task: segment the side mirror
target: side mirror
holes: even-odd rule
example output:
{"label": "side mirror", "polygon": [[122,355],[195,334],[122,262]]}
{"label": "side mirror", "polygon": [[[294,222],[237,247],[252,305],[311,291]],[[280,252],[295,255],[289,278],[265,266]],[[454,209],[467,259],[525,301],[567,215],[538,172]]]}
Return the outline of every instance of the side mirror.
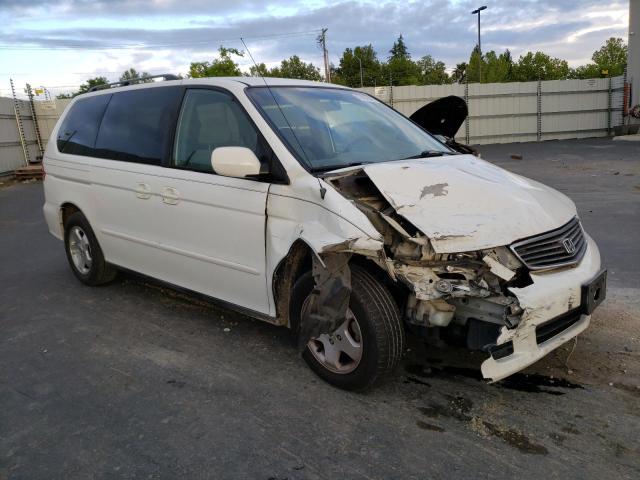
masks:
{"label": "side mirror", "polygon": [[214,171],[218,175],[241,178],[249,176],[256,176],[260,174],[261,166],[260,162],[252,150],[245,147],[229,146],[227,147],[219,147],[214,149],[211,155],[211,164]]}

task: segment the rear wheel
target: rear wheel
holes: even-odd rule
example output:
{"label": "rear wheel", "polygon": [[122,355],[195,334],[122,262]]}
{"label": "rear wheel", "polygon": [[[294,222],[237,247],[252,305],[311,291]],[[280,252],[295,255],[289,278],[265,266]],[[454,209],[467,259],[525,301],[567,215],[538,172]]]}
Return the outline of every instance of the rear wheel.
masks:
{"label": "rear wheel", "polygon": [[[323,334],[309,341],[303,353],[304,360],[315,373],[326,381],[340,388],[351,390],[363,390],[369,388],[380,378],[393,371],[399,362],[404,350],[404,332],[398,309],[389,290],[379,281],[360,266],[354,264],[351,268],[352,286],[349,308],[345,319],[334,332]],[[294,287],[290,313],[293,325],[298,325],[309,303],[309,297],[314,287],[314,279],[309,271],[297,281]]]}
{"label": "rear wheel", "polygon": [[68,260],[72,270],[76,277],[83,283],[92,286],[103,284],[113,280],[117,274],[117,270],[112,266],[106,263],[101,249],[93,231],[87,220],[81,212],[75,212],[65,221],[65,248]]}

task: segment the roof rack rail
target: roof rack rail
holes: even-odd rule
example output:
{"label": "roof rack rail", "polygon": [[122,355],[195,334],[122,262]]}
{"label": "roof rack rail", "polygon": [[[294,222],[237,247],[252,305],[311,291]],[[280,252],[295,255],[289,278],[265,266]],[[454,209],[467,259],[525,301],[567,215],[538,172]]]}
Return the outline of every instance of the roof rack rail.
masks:
{"label": "roof rack rail", "polygon": [[172,80],[180,80],[180,77],[173,74],[161,74],[159,75],[147,76],[114,82],[106,84],[97,85],[89,89],[87,93],[109,88],[116,87],[116,86],[121,87],[130,85],[153,79],[160,78],[164,79],[165,81]]}

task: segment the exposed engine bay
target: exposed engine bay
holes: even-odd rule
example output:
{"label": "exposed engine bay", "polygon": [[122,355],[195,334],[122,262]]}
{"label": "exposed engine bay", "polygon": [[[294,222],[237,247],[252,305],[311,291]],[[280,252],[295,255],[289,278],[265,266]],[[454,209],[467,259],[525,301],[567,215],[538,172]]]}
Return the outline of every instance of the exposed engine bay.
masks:
{"label": "exposed engine bay", "polygon": [[420,327],[445,327],[453,325],[465,326],[470,320],[484,322],[488,327],[485,335],[477,325],[468,331],[474,332],[466,340],[470,348],[486,350],[494,344],[500,327],[515,328],[519,323],[523,312],[516,297],[508,292],[507,287],[512,286],[522,287],[532,283],[523,265],[507,247],[501,247],[466,253],[436,253],[429,239],[407,220],[401,217],[362,170],[325,178],[340,192],[355,203],[382,235],[384,244],[384,256],[373,258],[394,279],[402,283],[408,290],[404,314],[407,323]]}
{"label": "exposed engine bay", "polygon": [[314,260],[315,300],[303,321],[303,331],[313,331],[315,323],[325,332],[330,332],[346,314],[347,302],[324,302],[320,298],[330,299],[329,290],[337,291],[349,283],[345,273],[338,279],[330,273],[334,254],[344,255],[342,262],[367,260],[375,262],[389,289],[396,292],[395,301],[409,330],[424,336],[442,333],[444,338],[490,354],[481,367],[484,378],[496,381],[521,370],[585,330],[589,326],[591,312],[603,299],[606,286],[606,271],[602,271],[597,246],[583,230],[572,202],[560,193],[535,182],[509,173],[471,155],[454,155],[363,165],[329,172],[319,176],[329,187],[351,203],[369,223],[377,235],[352,236],[339,242],[328,242],[318,250]]}

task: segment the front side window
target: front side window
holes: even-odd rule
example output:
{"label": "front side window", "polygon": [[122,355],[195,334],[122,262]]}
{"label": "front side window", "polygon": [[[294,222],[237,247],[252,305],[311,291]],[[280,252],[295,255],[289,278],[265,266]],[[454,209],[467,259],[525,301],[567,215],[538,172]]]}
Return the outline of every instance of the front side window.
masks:
{"label": "front side window", "polygon": [[64,153],[87,156],[95,156],[94,148],[99,125],[111,96],[105,94],[78,99],[73,105],[68,113],[65,117],[58,131],[57,138],[57,147],[59,152]]}
{"label": "front side window", "polygon": [[205,172],[214,173],[211,164],[211,154],[215,148],[221,147],[234,146],[246,147],[252,150],[264,165],[270,161],[270,150],[263,139],[258,133],[238,103],[227,93],[209,89],[191,89],[186,92],[178,122],[173,157],[173,163],[175,167]]}
{"label": "front side window", "polygon": [[156,165],[160,165],[170,145],[171,130],[181,92],[179,87],[156,87],[152,88],[138,89],[114,93],[105,113],[99,130],[96,145],[97,156],[108,159]]}
{"label": "front side window", "polygon": [[246,89],[247,93],[265,117],[285,141],[294,155],[310,170],[319,172],[354,165],[380,162],[425,156],[451,154],[451,150],[412,122],[381,102],[361,92],[332,88],[304,87],[254,87]]}

